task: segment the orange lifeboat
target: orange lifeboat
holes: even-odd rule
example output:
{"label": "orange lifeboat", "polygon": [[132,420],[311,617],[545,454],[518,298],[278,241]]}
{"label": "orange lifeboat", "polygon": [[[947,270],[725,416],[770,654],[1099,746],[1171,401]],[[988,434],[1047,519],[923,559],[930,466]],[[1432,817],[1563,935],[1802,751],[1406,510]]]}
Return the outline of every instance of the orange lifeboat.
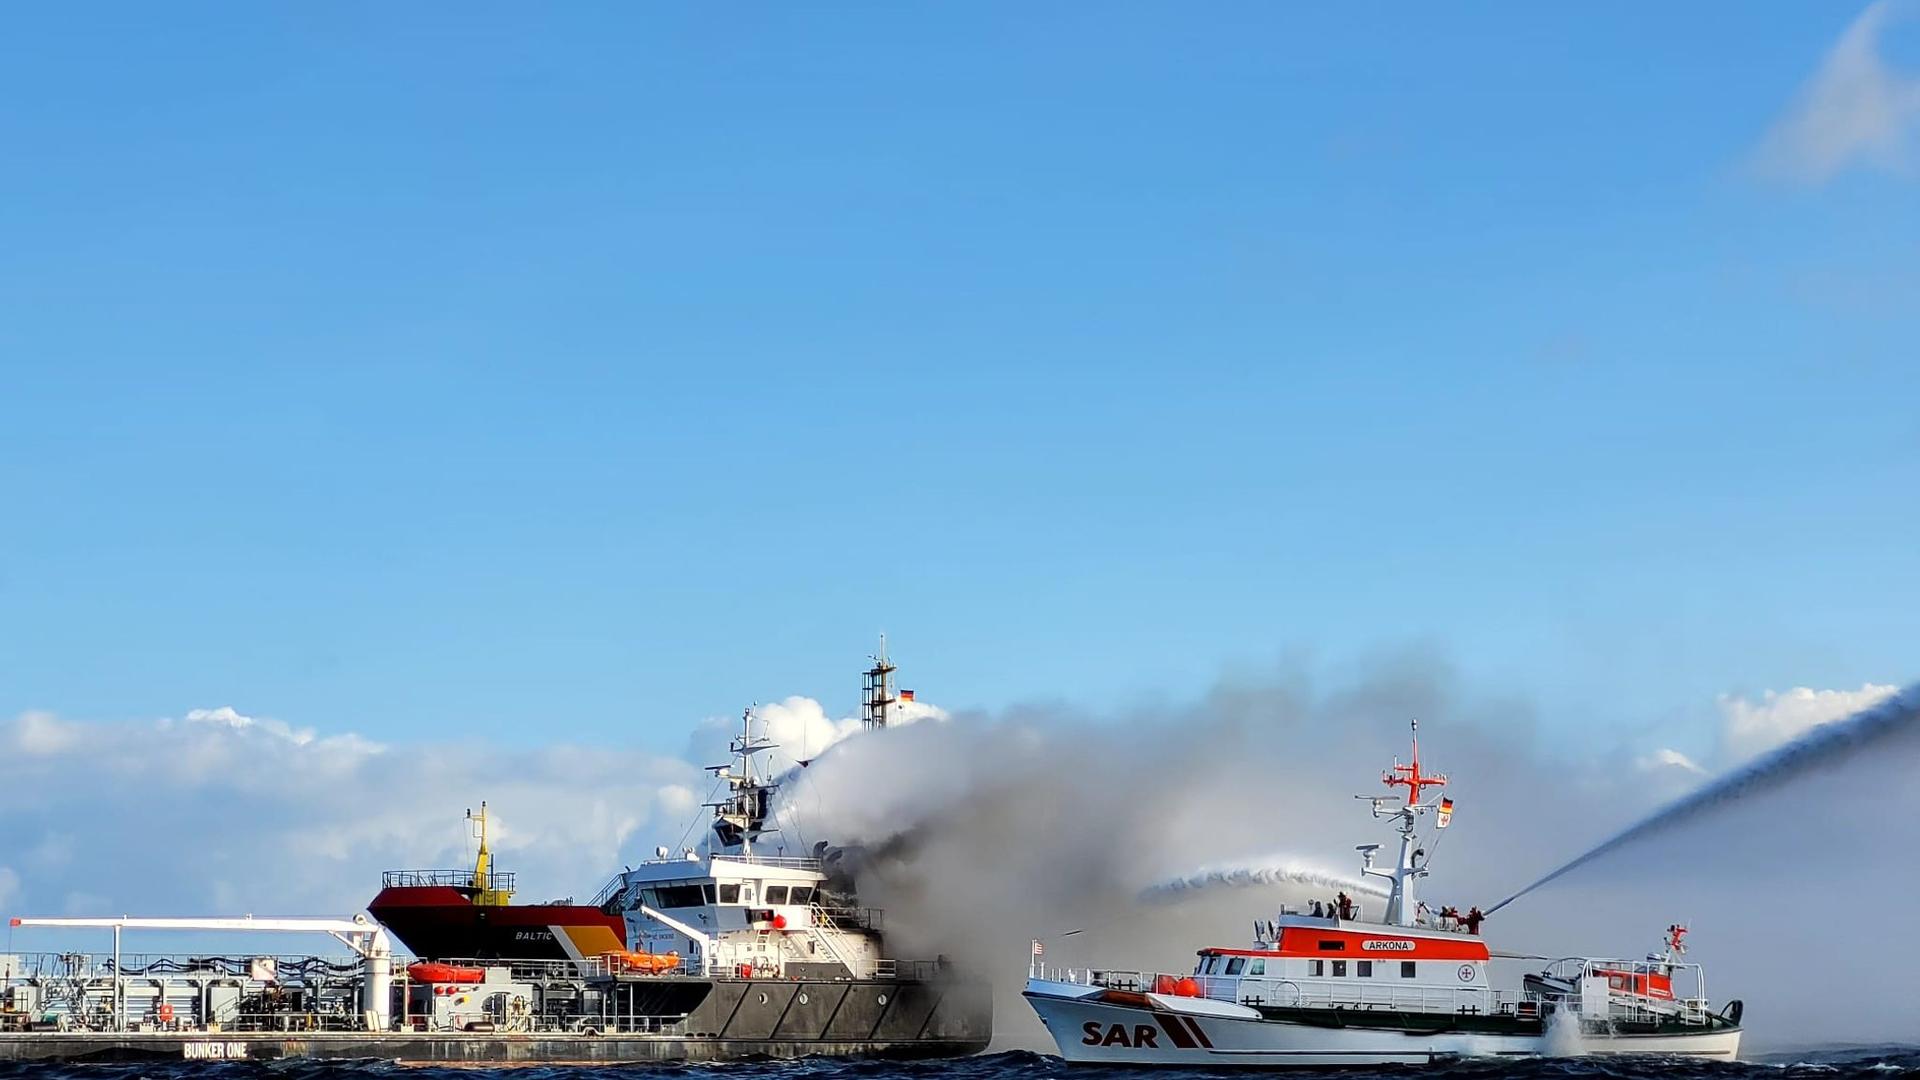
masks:
{"label": "orange lifeboat", "polygon": [[680,966],[680,956],[676,953],[658,954],[617,950],[601,954],[601,958],[606,964],[609,970],[615,972],[630,972],[657,974],[675,970]]}
{"label": "orange lifeboat", "polygon": [[485,973],[483,969],[474,967],[462,967],[440,962],[417,962],[408,966],[406,970],[409,978],[416,982],[429,983],[478,983],[484,981]]}

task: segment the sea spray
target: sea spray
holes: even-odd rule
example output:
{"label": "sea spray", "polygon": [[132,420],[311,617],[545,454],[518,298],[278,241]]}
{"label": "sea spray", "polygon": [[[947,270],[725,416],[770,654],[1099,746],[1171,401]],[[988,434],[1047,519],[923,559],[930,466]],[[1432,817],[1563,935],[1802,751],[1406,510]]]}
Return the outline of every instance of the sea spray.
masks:
{"label": "sea spray", "polygon": [[1238,888],[1280,885],[1303,885],[1321,889],[1340,890],[1382,898],[1386,896],[1385,890],[1373,884],[1327,872],[1284,855],[1276,855],[1244,861],[1204,866],[1186,875],[1161,881],[1147,887],[1138,894],[1141,900],[1154,903],[1175,902],[1204,890],[1216,888]]}
{"label": "sea spray", "polygon": [[1544,1033],[1544,1055],[1553,1058],[1584,1057],[1588,1052],[1578,1015],[1563,1009],[1556,1009],[1547,1017]]}
{"label": "sea spray", "polygon": [[1920,684],[1916,684],[1844,719],[1822,725],[1668,805],[1537,880],[1486,910],[1489,915],[1544,885],[1627,844],[1696,817],[1718,807],[1778,787],[1812,771],[1838,765],[1871,746],[1920,726]]}

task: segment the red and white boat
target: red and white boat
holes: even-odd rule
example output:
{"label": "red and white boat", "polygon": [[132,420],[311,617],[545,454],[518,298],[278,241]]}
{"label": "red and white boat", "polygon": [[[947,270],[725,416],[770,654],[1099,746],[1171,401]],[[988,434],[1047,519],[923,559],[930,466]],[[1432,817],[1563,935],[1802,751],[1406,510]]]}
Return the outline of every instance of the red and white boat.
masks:
{"label": "red and white boat", "polygon": [[1733,1059],[1739,1050],[1742,1004],[1733,1000],[1720,1013],[1709,1009],[1701,967],[1683,961],[1685,927],[1671,926],[1663,950],[1640,960],[1570,957],[1523,976],[1518,987],[1495,988],[1488,943],[1456,916],[1437,917],[1416,899],[1416,883],[1429,869],[1415,836],[1421,815],[1434,814],[1439,829],[1450,819],[1452,800],[1422,801],[1423,789],[1445,785],[1446,777],[1421,772],[1416,731],[1411,765],[1396,764],[1382,779],[1406,794],[1370,798],[1375,816],[1395,819],[1401,840],[1397,866],[1375,867],[1376,845],[1362,845],[1363,873],[1391,883],[1382,918],[1371,922],[1355,907],[1310,915],[1283,909],[1275,919],[1257,921],[1250,947],[1201,949],[1193,972],[1181,974],[1112,970],[1048,970],[1040,965],[1040,942],[1024,994],[1070,1063],[1200,1066],[1305,1067],[1428,1063],[1459,1058],[1621,1054]]}

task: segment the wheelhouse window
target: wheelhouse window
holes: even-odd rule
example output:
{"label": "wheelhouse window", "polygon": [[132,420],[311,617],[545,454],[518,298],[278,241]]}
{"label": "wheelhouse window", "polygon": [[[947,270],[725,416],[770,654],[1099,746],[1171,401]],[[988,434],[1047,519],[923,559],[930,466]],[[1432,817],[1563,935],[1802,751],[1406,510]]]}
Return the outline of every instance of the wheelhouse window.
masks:
{"label": "wheelhouse window", "polygon": [[1310,976],[1324,976],[1325,962],[1321,960],[1315,959],[1308,962],[1309,972]]}
{"label": "wheelhouse window", "polygon": [[1347,961],[1341,960],[1332,961],[1332,975],[1336,977],[1346,977],[1348,964]]}
{"label": "wheelhouse window", "polygon": [[789,903],[796,905],[806,905],[812,903],[813,888],[809,886],[794,885],[791,890]]}
{"label": "wheelhouse window", "polygon": [[1251,976],[1261,976],[1265,974],[1265,963],[1264,959],[1254,959],[1249,964],[1247,970],[1247,974]]}
{"label": "wheelhouse window", "polygon": [[785,885],[768,885],[765,889],[765,902],[771,905],[776,904],[783,905],[788,902],[789,887]]}
{"label": "wheelhouse window", "polygon": [[704,902],[710,905],[716,903],[716,889],[714,884],[707,883],[702,885]]}
{"label": "wheelhouse window", "polygon": [[700,883],[684,883],[658,886],[659,908],[680,908],[701,906],[705,901],[705,895]]}
{"label": "wheelhouse window", "polygon": [[1226,970],[1226,975],[1238,975],[1242,973],[1245,965],[1245,959],[1241,957],[1233,957],[1228,960]]}
{"label": "wheelhouse window", "polygon": [[722,883],[717,886],[718,903],[725,904],[736,904],[740,902],[740,883]]}
{"label": "wheelhouse window", "polygon": [[1416,977],[1416,962],[1412,961],[1402,961],[1400,967],[1400,973],[1401,977],[1410,979]]}
{"label": "wheelhouse window", "polygon": [[1365,978],[1373,976],[1373,961],[1356,961],[1356,976]]}

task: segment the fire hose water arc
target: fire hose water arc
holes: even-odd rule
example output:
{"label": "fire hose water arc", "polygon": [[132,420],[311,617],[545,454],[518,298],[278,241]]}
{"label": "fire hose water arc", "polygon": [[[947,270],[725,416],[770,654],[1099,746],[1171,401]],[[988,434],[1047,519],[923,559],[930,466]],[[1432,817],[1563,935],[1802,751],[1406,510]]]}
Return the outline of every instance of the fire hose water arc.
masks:
{"label": "fire hose water arc", "polygon": [[1660,809],[1487,909],[1489,916],[1531,892],[1623,846],[1692,819],[1724,805],[1774,789],[1814,771],[1839,765],[1862,751],[1920,727],[1920,684],[1911,685],[1877,704],[1838,721],[1822,725]]}

